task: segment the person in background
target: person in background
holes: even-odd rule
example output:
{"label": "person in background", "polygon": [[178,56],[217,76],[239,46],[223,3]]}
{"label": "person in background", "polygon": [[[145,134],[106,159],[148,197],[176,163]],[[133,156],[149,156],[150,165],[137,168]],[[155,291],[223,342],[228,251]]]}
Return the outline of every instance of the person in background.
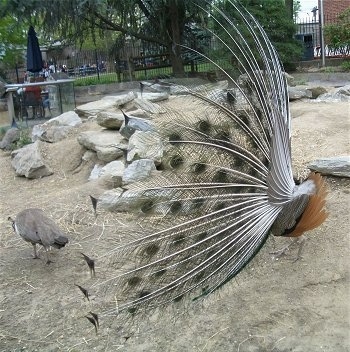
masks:
{"label": "person in background", "polygon": [[[47,95],[42,96],[41,92],[41,88],[38,84],[34,86],[27,86],[23,88],[17,90],[18,95],[22,97],[23,106],[25,115],[28,116],[27,107],[32,106],[33,119],[38,116],[41,117],[45,117],[45,107],[49,109],[51,115],[50,107],[50,103]],[[35,83],[35,78],[30,76],[29,83]],[[31,92],[33,94],[27,94]]]}

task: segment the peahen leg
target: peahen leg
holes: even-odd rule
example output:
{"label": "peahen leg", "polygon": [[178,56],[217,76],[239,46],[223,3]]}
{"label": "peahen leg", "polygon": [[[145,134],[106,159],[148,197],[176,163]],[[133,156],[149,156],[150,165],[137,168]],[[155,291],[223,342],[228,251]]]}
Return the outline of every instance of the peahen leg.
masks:
{"label": "peahen leg", "polygon": [[285,253],[291,249],[289,248],[295,245],[298,244],[298,249],[297,256],[294,258],[289,258],[294,262],[300,259],[302,259],[302,254],[301,256],[307,237],[303,235],[296,238],[292,239],[290,243],[281,249],[270,253],[275,257],[273,258],[277,260],[283,256],[287,256],[289,254]]}

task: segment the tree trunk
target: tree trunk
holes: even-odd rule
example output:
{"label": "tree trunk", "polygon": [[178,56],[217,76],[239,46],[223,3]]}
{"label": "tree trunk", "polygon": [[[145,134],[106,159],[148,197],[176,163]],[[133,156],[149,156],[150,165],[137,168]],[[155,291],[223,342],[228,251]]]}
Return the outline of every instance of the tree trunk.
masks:
{"label": "tree trunk", "polygon": [[178,4],[176,0],[170,0],[169,3],[170,30],[171,36],[171,42],[168,47],[171,62],[174,76],[184,76],[184,67],[182,61],[181,55],[181,51],[180,47],[176,44],[181,44],[181,34],[180,21],[182,20],[179,15],[179,9]]}

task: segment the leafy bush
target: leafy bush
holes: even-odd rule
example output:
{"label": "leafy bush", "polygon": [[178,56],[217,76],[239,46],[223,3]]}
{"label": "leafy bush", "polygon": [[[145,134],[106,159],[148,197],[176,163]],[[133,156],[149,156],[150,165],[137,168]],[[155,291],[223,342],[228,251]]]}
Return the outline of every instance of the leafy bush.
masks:
{"label": "leafy bush", "polygon": [[346,71],[350,71],[350,60],[346,60],[348,61],[344,61],[341,66],[342,66],[342,68]]}
{"label": "leafy bush", "polygon": [[338,51],[342,55],[346,55],[350,53],[350,7],[342,12],[338,17],[336,23],[328,25],[326,25],[324,30],[326,42],[327,46],[328,45],[334,50]]}

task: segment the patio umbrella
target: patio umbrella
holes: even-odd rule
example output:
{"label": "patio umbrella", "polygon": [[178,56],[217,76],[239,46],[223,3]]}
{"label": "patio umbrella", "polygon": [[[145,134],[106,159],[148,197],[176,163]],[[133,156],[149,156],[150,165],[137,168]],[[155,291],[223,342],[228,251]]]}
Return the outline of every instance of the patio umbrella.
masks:
{"label": "patio umbrella", "polygon": [[42,60],[42,56],[39,45],[35,30],[34,30],[33,26],[30,26],[28,33],[27,46],[27,71],[29,71],[33,73],[40,72],[42,69],[43,65]]}

